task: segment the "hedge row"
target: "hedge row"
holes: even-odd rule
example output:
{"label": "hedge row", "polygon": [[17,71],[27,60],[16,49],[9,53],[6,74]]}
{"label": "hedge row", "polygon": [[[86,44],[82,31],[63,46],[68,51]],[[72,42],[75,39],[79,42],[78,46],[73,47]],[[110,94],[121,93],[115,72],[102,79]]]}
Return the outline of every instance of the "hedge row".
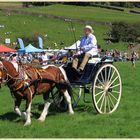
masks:
{"label": "hedge row", "polygon": [[124,9],[116,7],[109,6],[105,5],[93,4],[91,5],[94,6],[102,8],[105,8],[113,10],[124,11]]}
{"label": "hedge row", "polygon": [[133,13],[140,14],[140,12],[138,11],[133,10],[129,10],[130,13]]}

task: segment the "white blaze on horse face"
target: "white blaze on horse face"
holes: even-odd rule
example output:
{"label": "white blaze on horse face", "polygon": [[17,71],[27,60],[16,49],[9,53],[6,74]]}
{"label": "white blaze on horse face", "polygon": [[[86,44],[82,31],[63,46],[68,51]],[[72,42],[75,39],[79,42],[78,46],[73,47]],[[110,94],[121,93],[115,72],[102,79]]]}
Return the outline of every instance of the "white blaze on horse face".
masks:
{"label": "white blaze on horse face", "polygon": [[46,102],[44,106],[44,108],[38,120],[42,122],[46,120],[45,119],[48,113],[48,109],[49,109],[51,103],[50,102]]}
{"label": "white blaze on horse face", "polygon": [[69,96],[67,89],[64,93],[64,96],[68,104],[69,112],[70,114],[74,114],[73,107],[72,109],[71,99],[70,94]]}

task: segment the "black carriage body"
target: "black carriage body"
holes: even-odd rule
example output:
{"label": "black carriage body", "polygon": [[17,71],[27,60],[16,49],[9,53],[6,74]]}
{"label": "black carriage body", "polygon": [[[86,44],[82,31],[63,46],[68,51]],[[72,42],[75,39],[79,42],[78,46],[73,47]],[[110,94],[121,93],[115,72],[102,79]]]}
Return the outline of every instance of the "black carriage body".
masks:
{"label": "black carriage body", "polygon": [[87,64],[83,73],[84,74],[80,74],[77,72],[72,68],[72,62],[70,62],[65,65],[63,67],[65,71],[68,78],[68,79],[72,85],[82,85],[84,86],[91,83],[92,82],[93,82],[95,76],[98,70],[101,66],[105,64],[110,63],[112,64],[114,62],[101,62],[96,64],[94,63],[89,63]]}

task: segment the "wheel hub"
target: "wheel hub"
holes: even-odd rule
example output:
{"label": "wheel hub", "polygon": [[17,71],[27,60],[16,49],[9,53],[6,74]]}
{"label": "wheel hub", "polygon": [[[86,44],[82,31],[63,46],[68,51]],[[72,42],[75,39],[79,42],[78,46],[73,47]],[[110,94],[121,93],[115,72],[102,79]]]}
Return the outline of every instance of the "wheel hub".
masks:
{"label": "wheel hub", "polygon": [[110,85],[109,87],[109,82],[107,82],[109,81],[105,82],[104,87],[104,92],[107,97],[109,90]]}

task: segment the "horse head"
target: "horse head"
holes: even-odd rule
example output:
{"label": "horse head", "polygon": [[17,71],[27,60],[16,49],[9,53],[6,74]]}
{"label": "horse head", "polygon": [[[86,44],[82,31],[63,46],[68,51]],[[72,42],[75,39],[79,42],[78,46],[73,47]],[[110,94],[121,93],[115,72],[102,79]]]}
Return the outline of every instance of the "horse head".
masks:
{"label": "horse head", "polygon": [[4,66],[1,60],[0,63],[0,89],[3,82],[4,84],[4,79],[6,79],[6,73],[4,71]]}
{"label": "horse head", "polygon": [[12,64],[11,62],[5,61],[0,61],[0,88],[2,83],[6,83],[9,79],[10,78],[16,77],[18,74],[16,71],[16,70]]}

